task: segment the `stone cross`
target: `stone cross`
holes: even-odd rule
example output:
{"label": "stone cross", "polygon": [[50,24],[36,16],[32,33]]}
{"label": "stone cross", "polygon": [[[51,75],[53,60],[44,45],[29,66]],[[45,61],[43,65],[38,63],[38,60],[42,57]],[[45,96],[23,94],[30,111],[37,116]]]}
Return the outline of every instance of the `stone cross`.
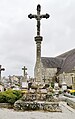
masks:
{"label": "stone cross", "polygon": [[2,69],[0,64],[0,81],[1,83],[1,71],[2,71],[6,70],[3,68]]}
{"label": "stone cross", "polygon": [[24,76],[25,78],[27,68],[25,66],[21,69],[24,71]]}
{"label": "stone cross", "polygon": [[43,18],[47,18],[45,19],[49,18],[49,14],[45,13],[47,14],[41,14],[43,15],[40,14],[41,10],[41,7],[38,3],[37,8],[37,15],[33,14],[35,15],[29,14],[28,16],[30,19],[35,18],[37,21],[37,36],[40,36],[40,20]]}
{"label": "stone cross", "polygon": [[47,14],[41,14],[43,15],[40,14],[41,10],[41,7],[38,3],[37,8],[37,14],[29,14],[28,16],[30,19],[35,18],[37,22],[37,36],[35,37],[36,47],[36,64],[34,74],[36,76],[34,76],[36,80],[36,82],[40,82],[42,78],[41,75],[41,43],[43,38],[44,37],[40,36],[40,22],[42,18],[47,18],[45,19],[49,18],[49,14],[45,13]]}

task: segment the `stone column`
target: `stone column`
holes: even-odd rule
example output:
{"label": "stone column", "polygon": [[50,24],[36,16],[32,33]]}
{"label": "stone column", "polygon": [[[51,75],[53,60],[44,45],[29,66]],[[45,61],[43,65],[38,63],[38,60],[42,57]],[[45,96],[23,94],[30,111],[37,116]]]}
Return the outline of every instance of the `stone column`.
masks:
{"label": "stone column", "polygon": [[41,36],[37,36],[35,37],[36,47],[36,65],[35,70],[36,70],[34,75],[35,75],[36,80],[37,82],[41,82],[41,43],[43,38]]}

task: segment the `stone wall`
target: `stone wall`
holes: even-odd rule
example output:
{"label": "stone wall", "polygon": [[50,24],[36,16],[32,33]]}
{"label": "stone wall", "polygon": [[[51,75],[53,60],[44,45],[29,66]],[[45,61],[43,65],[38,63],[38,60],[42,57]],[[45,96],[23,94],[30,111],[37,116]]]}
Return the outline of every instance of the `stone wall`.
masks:
{"label": "stone wall", "polygon": [[53,77],[54,77],[57,71],[57,68],[46,68],[42,67],[42,79],[45,79],[46,82],[51,82]]}
{"label": "stone wall", "polygon": [[[49,82],[53,79],[51,78],[54,77],[57,72],[57,68],[47,68],[43,67],[43,65],[41,61],[39,65],[36,63],[34,71],[34,76],[37,80],[37,77],[39,77],[39,81],[42,81],[43,82],[45,78],[45,82]],[[58,75],[59,79],[59,83],[62,84],[63,80],[67,85],[68,86],[72,86],[74,90],[75,88],[75,82],[72,81],[72,78],[71,73],[65,73],[63,76],[63,73]],[[38,71],[36,70],[39,70],[39,74],[38,76]],[[73,84],[74,82],[74,86]],[[38,69],[38,67],[39,67],[39,68]]]}
{"label": "stone wall", "polygon": [[57,68],[46,68],[44,74],[45,72],[45,78],[48,79],[54,77],[57,71]]}
{"label": "stone wall", "polygon": [[[38,65],[36,62],[35,69],[34,69],[34,77],[37,79],[37,77],[39,77],[40,81],[43,81],[44,78],[48,82],[50,79],[52,80],[52,77],[54,77],[57,72],[57,68],[44,68],[42,63],[40,63],[39,66]],[[40,73],[39,73],[39,76],[38,76],[38,71],[37,71],[39,69]],[[38,68],[39,67],[39,68]]]}
{"label": "stone wall", "polygon": [[67,85],[68,86],[72,86],[72,80],[71,73],[65,73],[63,76],[63,72],[62,74],[59,74],[58,78],[59,76],[59,83],[62,84],[63,80]]}

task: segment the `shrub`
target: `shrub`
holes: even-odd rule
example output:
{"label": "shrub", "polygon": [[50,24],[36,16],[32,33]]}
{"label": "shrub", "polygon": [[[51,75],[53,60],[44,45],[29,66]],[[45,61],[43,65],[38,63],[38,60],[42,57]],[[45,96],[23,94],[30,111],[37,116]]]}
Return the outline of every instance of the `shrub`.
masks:
{"label": "shrub", "polygon": [[17,99],[17,96],[11,93],[10,94],[6,94],[6,102],[12,104],[14,104]]}
{"label": "shrub", "polygon": [[1,91],[0,93],[0,103],[2,103],[6,102],[6,97]]}
{"label": "shrub", "polygon": [[22,97],[22,92],[20,91],[14,90],[11,92],[17,96],[17,100],[18,99]]}
{"label": "shrub", "polygon": [[11,90],[7,90],[9,91],[0,92],[0,103],[7,103],[14,104],[15,102],[16,101],[22,97],[22,95],[21,91],[19,91],[13,90],[15,91]]}

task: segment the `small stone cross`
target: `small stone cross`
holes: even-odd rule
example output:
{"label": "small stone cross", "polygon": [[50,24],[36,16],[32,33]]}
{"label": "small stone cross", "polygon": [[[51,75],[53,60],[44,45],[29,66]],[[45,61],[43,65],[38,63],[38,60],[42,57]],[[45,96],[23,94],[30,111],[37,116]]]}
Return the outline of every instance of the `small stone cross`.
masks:
{"label": "small stone cross", "polygon": [[24,76],[25,78],[27,68],[25,66],[21,69],[24,71]]}
{"label": "small stone cross", "polygon": [[40,20],[43,18],[47,18],[45,19],[49,18],[49,14],[45,13],[47,14],[40,15],[41,9],[41,7],[38,3],[37,8],[37,15],[33,14],[35,15],[29,14],[28,16],[30,19],[35,18],[37,21],[37,36],[40,36]]}

